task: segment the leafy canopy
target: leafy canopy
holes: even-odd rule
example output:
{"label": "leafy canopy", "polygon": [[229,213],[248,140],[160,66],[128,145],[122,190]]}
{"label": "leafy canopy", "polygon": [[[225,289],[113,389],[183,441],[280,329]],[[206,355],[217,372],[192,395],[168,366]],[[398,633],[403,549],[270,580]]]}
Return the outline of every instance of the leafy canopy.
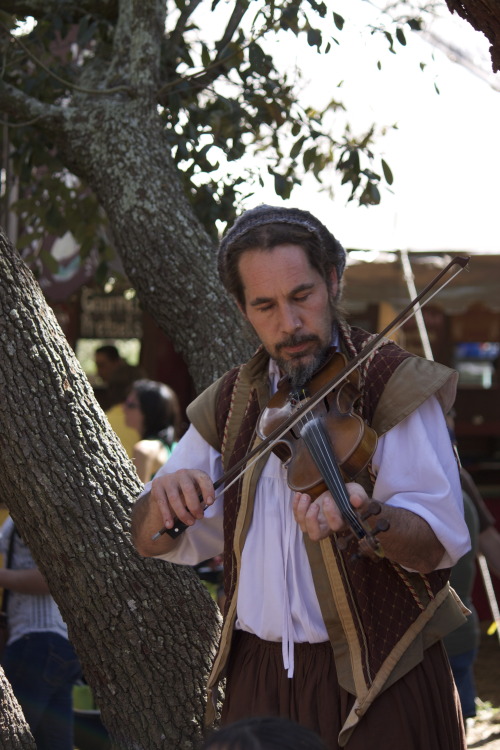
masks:
{"label": "leafy canopy", "polygon": [[[328,4],[314,0],[246,1],[170,0],[166,3],[164,32],[159,40],[157,85],[154,97],[143,91],[145,106],[154,107],[161,119],[186,194],[209,233],[215,236],[217,221],[233,221],[241,199],[264,179],[263,167],[249,166],[249,157],[265,154],[265,171],[273,177],[276,194],[286,200],[308,172],[320,182],[328,168],[337,169],[350,191],[348,199],[366,205],[379,203],[381,178],[391,185],[393,178],[389,165],[381,159],[378,169],[373,149],[375,126],[356,137],[347,123],[336,137],[326,125],[345,110],[341,101],[333,97],[321,111],[305,104],[299,78],[293,80],[290,72],[283,71],[265,46],[271,37],[283,44],[299,44],[303,39],[322,56],[341,42],[345,19]],[[86,0],[80,3],[24,0],[22,16],[0,12],[0,41],[4,61],[2,73],[4,83],[45,104],[84,107],[82,94],[93,95],[89,82],[98,82],[112,63],[116,68],[112,89],[127,95],[127,83],[116,64],[118,14],[129,4],[122,1]],[[70,174],[58,148],[58,132],[50,136],[37,129],[37,120],[24,122],[9,118],[13,171],[19,178],[22,198],[14,205],[21,218],[22,235],[19,244],[31,264],[50,264],[51,258],[43,242],[47,234],[60,236],[68,230],[73,233],[84,257],[97,246],[101,260],[99,275],[105,281],[110,250],[105,238],[105,218],[91,190]],[[367,28],[368,34],[383,33],[391,53],[406,42],[405,29],[420,29],[421,18],[401,3],[402,14],[382,26]],[[35,17],[29,29],[25,23],[30,12]],[[333,90],[339,85],[330,79],[325,82]],[[95,83],[95,97],[103,94]]]}

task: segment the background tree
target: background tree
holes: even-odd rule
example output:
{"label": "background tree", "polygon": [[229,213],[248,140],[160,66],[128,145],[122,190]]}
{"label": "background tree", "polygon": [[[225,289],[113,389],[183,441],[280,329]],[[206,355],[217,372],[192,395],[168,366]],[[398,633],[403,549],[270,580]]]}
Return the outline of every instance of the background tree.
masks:
{"label": "background tree", "polygon": [[[239,335],[233,309],[222,299],[214,273],[213,250],[216,219],[232,220],[238,207],[238,195],[262,175],[235,175],[231,165],[244,155],[266,149],[266,161],[278,194],[286,198],[304,172],[310,171],[320,178],[324,167],[334,163],[351,189],[352,198],[366,204],[378,202],[381,174],[392,180],[386,164],[373,169],[373,128],[356,138],[347,127],[336,140],[322,126],[325,113],[300,105],[292,83],[277,68],[263,45],[266,35],[279,33],[285,42],[303,34],[314,48],[325,51],[340,38],[344,19],[333,13],[336,38],[326,38],[321,29],[332,16],[325,3],[308,0],[285,0],[269,3],[243,1],[211,4],[225,24],[215,39],[196,25],[214,29],[209,3],[196,0],[165,3],[161,0],[107,2],[87,0],[81,3],[8,0],[2,3],[3,76],[0,85],[0,109],[8,119],[14,169],[28,187],[17,206],[27,230],[22,241],[45,262],[51,261],[39,246],[45,232],[62,235],[69,227],[86,253],[100,236],[99,248],[106,260],[106,245],[96,228],[104,218],[129,280],[138,293],[144,308],[153,314],[187,362],[198,387],[206,383],[249,350]],[[18,19],[30,15],[37,23],[27,35],[11,35]],[[391,44],[402,37],[405,22],[416,28],[420,22],[407,14],[398,18]],[[226,333],[207,353],[199,345],[213,329]],[[342,109],[342,103],[333,99],[325,110],[335,112]],[[229,174],[221,175],[218,165],[222,160]]]}
{"label": "background tree", "polygon": [[8,682],[5,677],[3,670],[0,670],[0,742],[1,746],[10,750],[36,750],[35,744],[24,716]]}
{"label": "background tree", "polygon": [[471,24],[473,28],[485,35],[491,44],[490,51],[493,72],[500,72],[500,4],[495,0],[445,0],[450,12],[455,12]]}
{"label": "background tree", "polygon": [[[26,250],[48,264],[38,243],[45,231],[61,234],[70,227],[85,253],[99,235],[103,277],[110,236],[144,308],[152,313],[186,359],[198,388],[248,353],[232,304],[222,296],[214,273],[213,252],[215,219],[232,220],[246,176],[221,178],[214,160],[236,161],[242,154],[265,148],[278,195],[286,197],[303,170],[320,175],[326,164],[334,163],[351,189],[351,197],[367,204],[379,201],[380,171],[391,181],[387,165],[373,168],[372,130],[355,139],[347,129],[337,140],[322,129],[323,114],[300,106],[291,83],[276,69],[262,42],[268,32],[303,36],[320,51],[339,40],[324,39],[321,22],[330,11],[324,3],[302,0],[258,4],[240,0],[226,4],[227,19],[217,40],[203,40],[193,19],[201,0],[166,2],[159,0],[3,0],[1,13],[2,77],[0,81],[0,109],[8,126],[12,163],[23,183],[31,186],[18,205],[27,233]],[[191,571],[137,558],[128,538],[129,506],[140,488],[135,473],[94,400],[91,390],[30,273],[2,237],[0,243],[0,389],[0,493],[46,577],[65,618],[109,730],[120,748],[194,747],[200,734],[204,682],[219,627],[215,607]],[[406,43],[403,28],[418,28],[420,21],[411,14],[397,19],[393,32],[383,29],[390,46]],[[14,37],[16,22],[28,15],[37,21],[31,33]],[[344,19],[333,16],[340,37]],[[333,100],[328,108],[335,113],[343,105]]]}
{"label": "background tree", "polygon": [[[204,702],[204,688],[218,631],[218,618],[215,605],[192,570],[138,557],[129,539],[129,507],[142,487],[133,467],[94,398],[92,390],[30,271],[0,234],[0,455],[0,500],[6,502],[16,525],[33,553],[62,612],[105,722],[118,748],[191,748],[200,734]],[[13,743],[13,728],[20,725],[8,691],[0,691],[0,714],[11,718],[0,726],[0,745],[5,748],[21,747]]]}

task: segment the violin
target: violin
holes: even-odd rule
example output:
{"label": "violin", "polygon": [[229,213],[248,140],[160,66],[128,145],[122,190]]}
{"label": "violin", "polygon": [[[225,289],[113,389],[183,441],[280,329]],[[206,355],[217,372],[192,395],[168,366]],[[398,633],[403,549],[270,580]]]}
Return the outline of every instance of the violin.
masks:
{"label": "violin", "polygon": [[[375,535],[390,528],[388,522],[384,518],[379,519],[373,531],[365,523],[367,517],[380,514],[381,504],[375,501],[371,502],[366,513],[360,517],[350,503],[345,482],[352,480],[367,466],[375,450],[378,438],[376,432],[366,424],[354,408],[360,397],[360,373],[357,369],[352,372],[295,423],[291,429],[274,442],[271,449],[283,463],[287,471],[287,483],[292,491],[310,494],[313,500],[328,489],[350,530],[350,535],[358,541],[360,554],[379,561],[382,549]],[[257,426],[257,433],[262,440],[275,433],[291,418],[293,414],[337,375],[346,370],[347,360],[343,354],[335,352],[308,383],[298,388],[291,387],[286,377],[281,380],[277,391],[260,415]],[[339,540],[341,548],[347,544],[348,539],[342,536]]]}

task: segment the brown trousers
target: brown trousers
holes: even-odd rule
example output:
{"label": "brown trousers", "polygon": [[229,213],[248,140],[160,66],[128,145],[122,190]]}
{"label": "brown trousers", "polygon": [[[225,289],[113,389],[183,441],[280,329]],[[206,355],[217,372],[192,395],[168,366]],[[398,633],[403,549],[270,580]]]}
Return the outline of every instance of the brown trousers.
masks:
{"label": "brown trousers", "polygon": [[[248,633],[235,631],[228,667],[225,702],[222,713],[222,723],[226,724],[250,716],[282,716],[290,718],[315,731],[323,740],[329,750],[339,750],[338,735],[354,701],[353,696],[340,687],[337,680],[331,644],[295,644],[295,666],[293,679],[289,679],[283,667],[281,644],[264,641]],[[439,642],[425,651],[423,661],[379,696],[355,729],[346,746],[346,750],[368,750],[373,747],[389,750],[467,750],[459,701],[443,645]]]}

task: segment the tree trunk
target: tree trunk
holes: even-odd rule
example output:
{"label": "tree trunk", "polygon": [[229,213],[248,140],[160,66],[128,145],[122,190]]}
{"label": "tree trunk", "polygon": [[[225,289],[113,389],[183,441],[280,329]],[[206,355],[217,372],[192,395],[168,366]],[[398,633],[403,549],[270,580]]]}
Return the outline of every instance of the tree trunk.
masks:
{"label": "tree trunk", "polygon": [[[215,246],[193,212],[182,187],[165,138],[164,126],[154,107],[128,100],[89,97],[84,108],[72,109],[66,113],[63,139],[60,144],[70,168],[90,185],[108,216],[116,248],[128,278],[137,292],[142,305],[156,320],[185,359],[198,390],[205,387],[231,367],[247,358],[253,348],[248,335],[243,333],[240,315],[222,288],[216,270]],[[85,119],[80,118],[84,109]]]}
{"label": "tree trunk", "polygon": [[451,13],[456,12],[473,26],[474,29],[483,33],[487,38],[491,44],[490,51],[493,72],[500,72],[500,5],[498,0],[445,0]]}
{"label": "tree trunk", "polygon": [[3,670],[0,669],[0,747],[4,750],[36,750],[36,746],[28,725],[25,720],[21,708],[12,692],[10,684],[6,679]]}
{"label": "tree trunk", "polygon": [[141,487],[132,465],[93,396],[93,392],[32,275],[0,233],[0,499],[4,501],[44,575],[61,610],[109,732],[117,746],[124,749],[193,748],[200,736],[206,680],[218,634],[218,609],[191,569],[173,566],[165,562],[139,558],[129,538],[129,516],[131,505]]}

